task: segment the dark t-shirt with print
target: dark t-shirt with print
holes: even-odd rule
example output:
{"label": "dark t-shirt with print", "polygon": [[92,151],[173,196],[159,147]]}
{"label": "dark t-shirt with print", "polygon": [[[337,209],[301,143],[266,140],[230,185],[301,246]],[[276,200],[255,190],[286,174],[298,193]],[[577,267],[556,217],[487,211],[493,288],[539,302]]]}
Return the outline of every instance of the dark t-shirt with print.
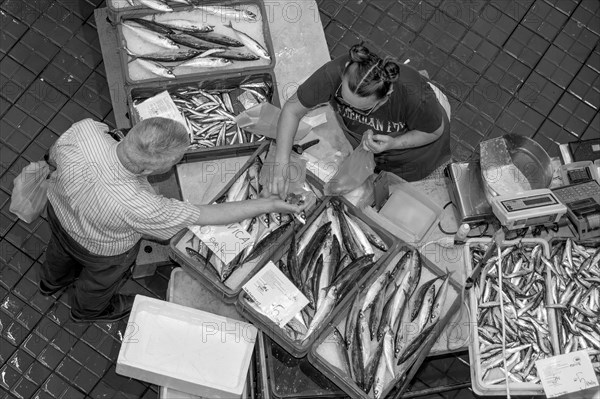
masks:
{"label": "dark t-shirt with print", "polygon": [[424,146],[409,149],[388,151],[375,155],[379,170],[388,170],[410,181],[418,180],[426,176],[442,163],[449,159],[450,154],[449,141],[449,122],[426,78],[413,68],[405,65],[400,66],[399,79],[393,83],[393,90],[387,102],[367,116],[358,113],[336,100],[335,94],[340,86],[344,68],[350,56],[343,56],[325,64],[299,86],[297,93],[300,103],[308,109],[329,102],[336,111],[343,125],[346,136],[355,149],[360,143],[364,132],[370,129],[376,134],[399,136],[411,130],[419,130],[429,133],[435,131],[445,121],[444,134],[434,142]]}

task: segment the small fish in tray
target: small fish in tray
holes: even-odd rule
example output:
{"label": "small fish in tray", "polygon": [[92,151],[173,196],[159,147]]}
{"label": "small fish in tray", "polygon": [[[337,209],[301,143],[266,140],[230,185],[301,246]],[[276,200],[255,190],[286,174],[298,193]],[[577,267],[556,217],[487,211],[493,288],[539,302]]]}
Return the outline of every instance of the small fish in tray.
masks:
{"label": "small fish in tray", "polygon": [[559,329],[558,333],[561,353],[568,353],[580,350],[588,350],[597,375],[600,377],[600,243],[578,244],[569,238],[564,241],[556,243],[553,247],[550,259],[542,258],[543,263],[551,270],[551,295],[557,315]]}
{"label": "small fish in tray", "polygon": [[[219,90],[205,90],[191,86],[169,91],[170,96],[186,121],[190,132],[191,150],[205,148],[255,142],[264,140],[264,137],[247,132],[236,125],[235,118],[239,111],[243,110],[243,106],[237,101],[237,97],[242,94],[249,95],[258,103],[267,102],[272,95],[272,87],[264,82],[255,82],[251,83],[245,83],[238,86]],[[134,106],[143,101],[143,99],[134,99]]]}
{"label": "small fish in tray", "polygon": [[[287,253],[279,264],[282,271],[309,300],[309,304],[284,327],[286,335],[296,342],[302,343],[311,337],[326,321],[335,307],[351,290],[366,271],[373,267],[381,253],[388,250],[387,245],[372,229],[367,235],[356,222],[357,218],[347,212],[342,203],[334,199],[299,237],[294,230]],[[377,255],[372,247],[380,248]]]}
{"label": "small fish in tray", "polygon": [[[552,356],[557,348],[553,348],[546,307],[546,286],[545,273],[546,263],[543,256],[542,244],[530,245],[522,244],[506,246],[502,249],[500,260],[496,255],[489,259],[483,268],[479,280],[475,282],[471,295],[475,295],[477,299],[477,312],[475,317],[479,339],[480,361],[484,382],[492,385],[506,383],[504,366],[511,383],[527,383],[538,384],[540,381],[534,361]],[[482,245],[471,248],[472,258],[474,263],[483,256],[486,248]],[[506,333],[506,364],[504,360],[502,346],[502,331],[504,322]],[[502,275],[498,276],[498,261],[501,261]],[[504,321],[501,314],[501,300],[503,304],[505,315]],[[499,285],[499,278],[502,278],[502,291]]]}

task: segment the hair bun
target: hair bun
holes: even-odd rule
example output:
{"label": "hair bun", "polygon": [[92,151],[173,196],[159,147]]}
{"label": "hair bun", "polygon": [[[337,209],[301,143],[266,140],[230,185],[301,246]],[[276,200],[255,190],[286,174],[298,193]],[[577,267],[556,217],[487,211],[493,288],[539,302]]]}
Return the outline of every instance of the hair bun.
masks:
{"label": "hair bun", "polygon": [[398,63],[394,60],[385,60],[382,66],[383,76],[384,80],[390,82],[394,82],[398,79],[400,71],[400,67]]}
{"label": "hair bun", "polygon": [[372,59],[372,55],[367,47],[363,46],[362,43],[360,44],[353,45],[349,52],[351,61],[358,63],[367,63]]}

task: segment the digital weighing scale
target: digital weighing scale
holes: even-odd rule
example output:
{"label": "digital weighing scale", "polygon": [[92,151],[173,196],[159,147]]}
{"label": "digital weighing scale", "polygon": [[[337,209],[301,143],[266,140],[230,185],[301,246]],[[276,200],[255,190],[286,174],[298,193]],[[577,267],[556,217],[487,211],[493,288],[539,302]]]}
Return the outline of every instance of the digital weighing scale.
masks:
{"label": "digital weighing scale", "polygon": [[600,184],[594,180],[586,181],[556,188],[552,190],[559,200],[565,204],[567,208],[567,216],[572,225],[573,232],[577,235],[579,239],[586,239],[600,237]]}
{"label": "digital weighing scale", "polygon": [[567,213],[567,208],[550,189],[537,189],[515,194],[508,194],[492,197],[490,199],[490,204],[493,212],[503,226],[510,230],[523,228],[533,226],[557,223],[563,215]]}

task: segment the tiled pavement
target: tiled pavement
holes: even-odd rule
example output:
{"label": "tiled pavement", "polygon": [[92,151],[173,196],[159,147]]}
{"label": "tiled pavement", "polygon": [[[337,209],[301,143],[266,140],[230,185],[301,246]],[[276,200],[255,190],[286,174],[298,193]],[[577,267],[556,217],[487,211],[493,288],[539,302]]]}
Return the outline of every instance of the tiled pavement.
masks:
{"label": "tiled pavement", "polygon": [[[40,219],[29,225],[17,220],[8,210],[13,179],[28,162],[39,160],[52,143],[73,122],[89,116],[115,126],[93,14],[94,8],[106,6],[99,0],[1,0],[0,5],[0,231],[0,390],[2,397],[77,398],[157,398],[157,387],[116,375],[114,367],[125,323],[78,325],[69,322],[66,294],[47,300],[37,292],[38,273],[50,233],[46,220]],[[331,56],[343,55],[353,43],[363,40],[382,55],[393,55],[427,72],[446,91],[453,106],[452,131],[454,158],[464,161],[475,155],[479,141],[511,132],[535,138],[553,157],[559,154],[557,144],[599,137],[600,127],[600,3],[596,0],[317,0]],[[464,355],[431,359],[422,366],[411,388],[415,394],[424,388],[469,383],[469,374]],[[164,298],[171,267],[163,267],[152,277],[126,283],[129,291]],[[465,388],[426,397],[466,398],[474,395]]]}

